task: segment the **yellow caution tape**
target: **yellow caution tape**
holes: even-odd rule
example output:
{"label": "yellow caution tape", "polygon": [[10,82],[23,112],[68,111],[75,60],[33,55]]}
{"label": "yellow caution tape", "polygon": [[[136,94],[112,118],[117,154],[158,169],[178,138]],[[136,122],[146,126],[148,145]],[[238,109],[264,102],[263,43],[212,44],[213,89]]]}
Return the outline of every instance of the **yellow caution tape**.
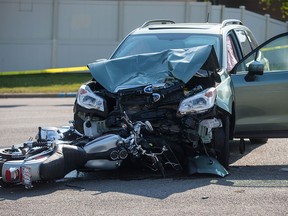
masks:
{"label": "yellow caution tape", "polygon": [[261,51],[269,51],[283,49],[287,49],[288,47],[288,45],[283,45],[285,46],[276,46],[272,47],[262,48]]}
{"label": "yellow caution tape", "polygon": [[85,72],[89,71],[87,67],[88,66],[78,66],[76,67],[55,68],[51,68],[38,70],[30,70],[16,71],[12,71],[0,72],[0,76],[3,75],[10,75],[33,74],[50,73],[68,73],[81,72]]}
{"label": "yellow caution tape", "polygon": [[[30,70],[16,71],[12,71],[0,72],[0,76],[3,75],[17,75],[32,74],[51,73],[64,73],[83,72],[87,72],[89,71],[87,67],[88,66],[78,66],[76,67],[55,68],[51,68],[39,70]],[[286,46],[279,46],[263,48],[262,47],[261,51],[269,51],[283,49],[287,49],[288,47],[288,45],[284,45]]]}

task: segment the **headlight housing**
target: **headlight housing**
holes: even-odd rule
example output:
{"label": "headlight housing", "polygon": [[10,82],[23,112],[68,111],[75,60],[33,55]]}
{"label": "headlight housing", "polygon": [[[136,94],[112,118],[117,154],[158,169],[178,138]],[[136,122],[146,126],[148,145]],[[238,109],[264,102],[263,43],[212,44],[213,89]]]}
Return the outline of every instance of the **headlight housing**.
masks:
{"label": "headlight housing", "polygon": [[178,111],[181,115],[184,115],[194,113],[201,113],[206,111],[212,107],[214,106],[217,93],[215,88],[213,87],[211,88],[205,89],[205,90],[191,97],[187,98],[182,101],[181,102],[179,106]]}
{"label": "headlight housing", "polygon": [[90,88],[89,86],[84,84],[85,85],[82,85],[78,91],[77,96],[77,103],[81,106],[88,109],[95,109],[104,112],[104,99],[95,94]]}

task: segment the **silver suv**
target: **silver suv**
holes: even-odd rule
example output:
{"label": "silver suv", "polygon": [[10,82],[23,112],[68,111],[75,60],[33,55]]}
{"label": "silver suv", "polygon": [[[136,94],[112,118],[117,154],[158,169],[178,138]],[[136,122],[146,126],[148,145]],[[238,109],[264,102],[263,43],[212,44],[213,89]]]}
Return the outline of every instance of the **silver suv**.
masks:
{"label": "silver suv", "polygon": [[[111,59],[133,55],[146,53],[159,52],[168,49],[190,48],[192,47],[204,45],[213,45],[217,55],[221,69],[219,73],[221,76],[221,82],[224,87],[223,81],[230,82],[227,78],[230,72],[236,63],[258,46],[258,44],[250,29],[242,24],[241,20],[232,19],[228,19],[220,23],[176,23],[170,20],[154,20],[148,21],[138,28],[132,31],[121,43],[111,56]],[[236,109],[234,107],[234,98],[227,98],[222,98],[230,101],[231,118],[230,121],[231,126],[230,131],[230,139],[232,139],[235,127],[235,114],[231,111]],[[251,143],[264,143],[268,140],[265,138],[250,138]],[[234,95],[230,94],[231,97]]]}
{"label": "silver suv", "polygon": [[[101,60],[88,64],[89,69],[93,79],[80,87],[75,103],[74,112],[75,129],[80,133],[93,139],[118,128],[124,111],[134,121],[150,121],[155,131],[151,134],[146,134],[148,140],[156,145],[145,146],[149,149],[166,143],[180,159],[186,158],[181,164],[190,164],[190,158],[194,160],[196,155],[213,155],[226,168],[229,164],[229,140],[240,138],[240,150],[244,150],[244,138],[250,138],[250,141],[266,142],[268,137],[287,137],[287,111],[280,104],[284,102],[279,95],[288,95],[283,93],[287,86],[287,55],[286,51],[288,44],[287,33],[275,37],[259,46],[250,30],[238,20],[231,19],[218,23],[176,23],[170,20],[155,20],[146,22],[141,26],[130,33],[120,44],[108,60]],[[269,93],[277,103],[276,106],[267,103],[267,97],[262,92]],[[275,84],[279,85],[275,91]]]}

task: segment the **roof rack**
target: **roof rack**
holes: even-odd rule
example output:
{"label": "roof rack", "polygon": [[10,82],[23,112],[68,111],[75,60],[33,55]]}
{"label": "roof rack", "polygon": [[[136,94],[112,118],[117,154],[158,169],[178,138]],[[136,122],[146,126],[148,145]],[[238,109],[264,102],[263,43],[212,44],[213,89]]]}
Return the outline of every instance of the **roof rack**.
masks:
{"label": "roof rack", "polygon": [[238,24],[239,25],[243,25],[243,24],[240,20],[236,19],[227,19],[223,21],[221,27],[224,27],[228,25]]}
{"label": "roof rack", "polygon": [[150,21],[146,21],[140,28],[143,28],[149,26],[149,25],[158,23],[161,24],[165,24],[170,23],[171,24],[175,24],[175,22],[171,20],[148,20]]}

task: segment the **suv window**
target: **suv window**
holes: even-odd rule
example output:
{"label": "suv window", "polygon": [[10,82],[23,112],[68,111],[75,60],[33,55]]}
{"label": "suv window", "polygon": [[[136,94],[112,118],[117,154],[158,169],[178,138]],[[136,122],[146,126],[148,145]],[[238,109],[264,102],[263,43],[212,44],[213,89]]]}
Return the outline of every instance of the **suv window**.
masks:
{"label": "suv window", "polygon": [[284,36],[284,37],[277,38],[276,40],[270,39],[273,41],[271,42],[268,41],[264,43],[260,49],[261,50],[256,50],[250,54],[251,55],[247,58],[236,67],[233,72],[236,73],[247,73],[248,68],[249,64],[255,60],[260,62],[264,64],[264,72],[269,72],[288,71],[288,64],[287,60],[288,54],[287,43],[288,45],[288,36]]}
{"label": "suv window", "polygon": [[251,45],[252,49],[254,49],[258,47],[258,45],[256,41],[251,32],[247,31],[245,31],[248,39]]}
{"label": "suv window", "polygon": [[[244,57],[252,51],[255,47],[253,47],[251,41],[252,43],[251,37],[248,37],[245,31],[237,29],[238,30],[235,30],[236,35],[238,39],[240,47],[242,54],[243,58]],[[253,55],[248,58],[247,57],[247,62],[251,62],[255,59],[254,55]],[[242,67],[242,68],[244,71],[246,67]],[[254,42],[253,43],[254,45]]]}
{"label": "suv window", "polygon": [[244,30],[235,30],[236,35],[240,44],[241,49],[243,56],[245,56],[251,52],[252,50],[252,46],[250,42],[251,40],[247,35]]}
{"label": "suv window", "polygon": [[266,70],[271,71],[285,70],[286,72],[288,69],[288,60],[287,62],[288,52],[287,46],[288,42],[288,36],[284,36],[286,37],[282,37],[277,40],[273,41],[260,49],[257,60],[260,60],[264,65]]}
{"label": "suv window", "polygon": [[160,52],[164,50],[170,49],[189,48],[202,45],[214,45],[215,50],[219,59],[220,57],[220,40],[219,36],[215,35],[190,34],[190,33],[163,33],[159,34],[151,34],[131,35],[125,39],[125,40],[115,52],[111,58],[116,58],[139,54],[155,52]]}

